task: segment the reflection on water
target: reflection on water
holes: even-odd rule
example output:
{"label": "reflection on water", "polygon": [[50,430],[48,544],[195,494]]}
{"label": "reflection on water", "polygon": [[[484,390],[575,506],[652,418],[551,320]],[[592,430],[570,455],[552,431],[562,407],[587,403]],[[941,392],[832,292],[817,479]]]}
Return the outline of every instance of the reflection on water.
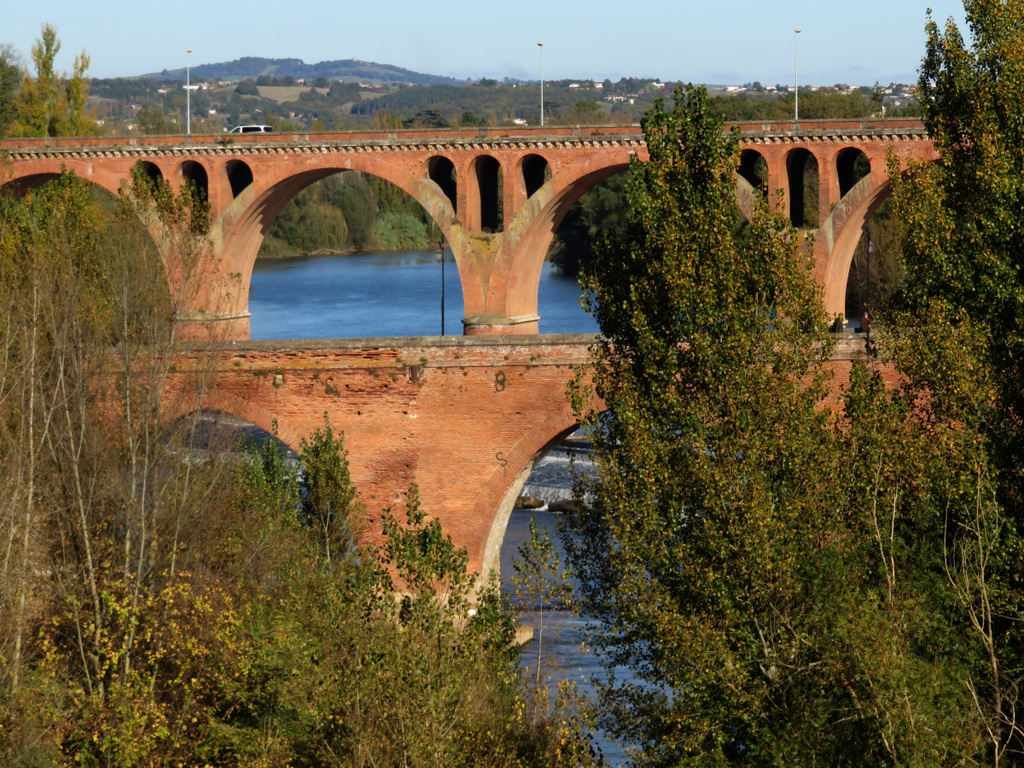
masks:
{"label": "reflection on water", "polygon": [[[410,251],[343,256],[331,255],[306,256],[290,259],[257,261],[252,275],[249,303],[252,339],[298,339],[441,335],[442,264],[434,251]],[[541,333],[597,333],[596,322],[579,305],[580,288],[574,279],[561,276],[545,263],[538,294]],[[458,269],[449,251],[444,262],[444,320],[446,335],[462,335],[464,308]]]}

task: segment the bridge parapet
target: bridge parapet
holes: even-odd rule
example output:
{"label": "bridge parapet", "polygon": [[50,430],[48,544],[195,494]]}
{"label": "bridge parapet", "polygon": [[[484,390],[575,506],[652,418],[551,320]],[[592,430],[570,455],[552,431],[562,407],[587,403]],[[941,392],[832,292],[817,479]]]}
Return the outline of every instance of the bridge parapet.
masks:
{"label": "bridge parapet", "polygon": [[[14,157],[35,155],[106,156],[122,152],[137,155],[166,152],[231,154],[259,148],[266,152],[327,150],[342,151],[404,151],[433,148],[438,150],[516,147],[520,149],[623,143],[632,146],[644,140],[639,125],[580,127],[439,129],[427,131],[414,129],[371,132],[298,133],[289,132],[264,134],[188,136],[74,137],[11,138],[0,141],[0,147]],[[771,122],[740,122],[728,124],[726,129],[739,128],[744,142],[787,140],[795,142],[877,140],[927,140],[927,133],[919,120],[835,120],[831,121]]]}

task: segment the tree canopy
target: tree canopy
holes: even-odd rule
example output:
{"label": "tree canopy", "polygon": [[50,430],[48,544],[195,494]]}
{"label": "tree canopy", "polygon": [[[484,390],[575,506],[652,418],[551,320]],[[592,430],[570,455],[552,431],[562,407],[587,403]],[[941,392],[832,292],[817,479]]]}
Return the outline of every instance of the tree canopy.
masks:
{"label": "tree canopy", "polygon": [[56,30],[52,25],[44,24],[40,39],[32,46],[31,57],[35,75],[25,71],[15,102],[17,116],[12,125],[14,135],[37,136],[85,136],[94,132],[94,123],[87,112],[86,106],[89,90],[89,81],[85,74],[91,61],[84,51],[76,56],[71,76],[55,70],[55,60],[61,46]]}
{"label": "tree canopy", "polygon": [[601,622],[595,639],[612,673],[600,693],[607,726],[634,746],[633,764],[645,766],[794,765],[1012,765],[1024,755],[1019,715],[1022,657],[1020,469],[1020,187],[1024,115],[1017,75],[1024,50],[1024,3],[966,3],[974,44],[965,48],[955,27],[932,25],[922,75],[926,120],[944,156],[938,165],[891,169],[906,279],[878,348],[900,386],[868,354],[851,368],[837,412],[823,405],[832,343],[797,233],[762,198],[751,226],[737,238],[729,213],[738,150],[700,88],[678,89],[671,110],[660,103],[642,120],[651,160],[633,162],[626,192],[630,210],[625,235],[598,248],[584,284],[605,338],[594,351],[593,386],[606,411],[591,411],[587,378],[578,379],[578,414],[592,430],[597,477],[578,479],[578,510],[567,517],[566,545],[584,609]]}

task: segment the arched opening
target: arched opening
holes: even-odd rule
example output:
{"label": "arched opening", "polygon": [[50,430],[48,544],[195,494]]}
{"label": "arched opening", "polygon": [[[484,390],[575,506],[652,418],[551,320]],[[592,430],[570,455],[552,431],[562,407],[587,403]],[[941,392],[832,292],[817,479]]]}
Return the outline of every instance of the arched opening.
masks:
{"label": "arched opening", "polygon": [[241,192],[252,184],[254,179],[251,168],[245,162],[235,159],[230,161],[225,165],[224,170],[229,183],[233,198],[237,198]]}
{"label": "arched opening", "polygon": [[500,163],[494,158],[487,155],[476,158],[473,165],[479,199],[479,221],[476,226],[470,225],[470,229],[489,233],[500,232],[503,228],[502,216],[503,208],[502,183],[502,169]]}
{"label": "arched opening", "polygon": [[524,186],[527,198],[532,197],[551,177],[551,171],[550,166],[546,159],[538,155],[532,154],[523,158],[521,166]]}
{"label": "arched opening", "polygon": [[451,203],[453,211],[458,215],[457,200],[457,177],[454,165],[451,160],[440,156],[436,156],[429,159],[427,166],[428,177],[438,185]]}
{"label": "arched opening", "polygon": [[292,198],[266,213],[267,231],[253,268],[249,290],[250,330],[253,339],[306,339],[408,336],[433,336],[441,333],[441,304],[443,295],[446,333],[460,332],[464,312],[459,271],[447,242],[442,262],[439,250],[440,229],[429,213],[402,189],[383,178],[358,171],[328,172],[294,179],[279,196]]}
{"label": "arched opening", "polygon": [[193,161],[185,161],[180,167],[179,172],[183,183],[193,187],[202,200],[209,200],[209,181],[207,171],[200,163]]}
{"label": "arched opening", "polygon": [[745,149],[741,151],[738,175],[748,182],[752,188],[762,194],[766,194],[768,190],[768,169],[766,160],[760,152],[752,149]]}
{"label": "arched opening", "polygon": [[846,195],[859,181],[871,173],[871,163],[864,152],[854,147],[849,147],[840,151],[836,158],[836,169],[841,197]]}
{"label": "arched opening", "polygon": [[790,221],[796,228],[816,228],[819,224],[819,174],[817,161],[813,154],[801,147],[790,152],[786,157],[787,178],[789,191]]}
{"label": "arched opening", "polygon": [[906,274],[899,262],[898,225],[893,216],[890,198],[885,198],[867,221],[854,251],[847,279],[845,301],[845,316],[848,329],[864,331],[870,327],[871,319],[883,317]]}
{"label": "arched opening", "polygon": [[31,190],[35,189],[52,180],[60,178],[60,173],[40,173],[21,177],[12,180],[0,186],[0,191],[17,196],[23,195]]}
{"label": "arched opening", "polygon": [[265,429],[244,419],[224,411],[215,409],[201,409],[178,418],[168,426],[168,434],[173,434],[195,458],[216,460],[226,452],[233,453],[257,450],[265,443],[270,442],[280,447],[289,462],[297,461],[297,453],[278,437]]}
{"label": "arched opening", "polygon": [[139,161],[135,167],[150,181],[153,186],[157,185],[163,181],[163,175],[159,167],[153,163],[148,161]]}
{"label": "arched opening", "polygon": [[561,332],[584,333],[597,333],[599,329],[595,319],[580,306],[581,292],[579,281],[595,257],[596,250],[602,241],[614,241],[622,239],[626,233],[628,209],[625,187],[630,175],[628,166],[623,166],[589,186],[568,209],[563,218],[558,222],[541,277],[538,298],[539,329],[541,333]]}
{"label": "arched opening", "polygon": [[[531,471],[505,524],[500,553],[500,571],[502,590],[516,610],[520,627],[517,638],[522,642],[519,662],[525,679],[532,681],[539,679],[552,695],[557,695],[559,681],[575,679],[582,693],[592,696],[591,673],[600,671],[602,660],[584,642],[581,626],[587,619],[573,614],[559,588],[568,564],[559,529],[563,511],[573,503],[572,492],[573,474],[592,474],[595,470],[589,458],[589,440],[586,434],[573,428],[558,437],[534,458]],[[625,755],[610,733],[599,733],[597,740],[605,758],[613,764],[624,763]]]}

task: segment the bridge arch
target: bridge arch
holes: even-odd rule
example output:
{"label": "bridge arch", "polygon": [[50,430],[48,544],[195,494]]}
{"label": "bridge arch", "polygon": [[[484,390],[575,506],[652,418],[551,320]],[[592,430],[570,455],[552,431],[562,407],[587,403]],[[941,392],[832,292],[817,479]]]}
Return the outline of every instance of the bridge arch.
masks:
{"label": "bridge arch", "polygon": [[561,222],[575,203],[588,191],[602,181],[629,168],[629,163],[621,160],[581,175],[576,173],[562,173],[545,183],[519,210],[510,229],[513,236],[519,235],[518,242],[513,238],[493,268],[496,278],[508,287],[508,315],[513,316],[536,316],[539,285],[545,259],[552,240]]}
{"label": "bridge arch", "polygon": [[532,431],[521,439],[507,455],[508,467],[497,468],[478,493],[472,513],[483,519],[492,518],[483,552],[479,586],[483,587],[490,572],[500,570],[501,550],[511,513],[525,483],[536,466],[552,448],[558,445],[579,427],[571,410],[567,403],[562,410],[549,416]]}
{"label": "bridge arch", "polygon": [[767,196],[769,192],[768,164],[764,155],[756,149],[750,148],[743,148],[740,153],[740,160],[736,173],[736,200],[739,210],[748,221],[753,220],[756,196]]}
{"label": "bridge arch", "polygon": [[740,177],[745,180],[752,189],[764,194],[768,193],[768,168],[766,158],[759,150],[751,148],[743,148],[740,153],[740,160],[737,172]]}
{"label": "bridge arch", "polygon": [[469,206],[470,218],[466,223],[470,231],[491,233],[500,232],[503,228],[501,214],[503,210],[502,187],[503,170],[499,161],[491,155],[483,154],[472,159],[470,177],[474,184],[475,197],[473,205]]}
{"label": "bridge arch", "polygon": [[521,185],[520,189],[525,200],[531,197],[551,178],[551,167],[547,160],[539,154],[529,154],[522,157],[519,161],[516,176]]}
{"label": "bridge arch", "polygon": [[62,163],[43,163],[42,167],[34,172],[20,175],[12,179],[0,182],[0,189],[9,189],[19,196],[39,187],[48,182],[60,178],[64,173],[69,171],[115,196],[119,195],[121,179],[117,178],[109,178],[105,176],[95,177],[80,174],[73,168],[69,168]]}
{"label": "bridge arch", "polygon": [[450,203],[454,215],[458,213],[458,186],[455,167],[451,159],[438,155],[429,158],[426,165],[427,177],[436,184]]}
{"label": "bridge arch", "polygon": [[811,200],[807,199],[804,181],[805,174],[812,174],[817,178],[820,172],[818,158],[815,154],[803,147],[797,147],[786,153],[785,162],[790,222],[797,228],[813,228],[818,226],[818,184],[810,187]]}
{"label": "bridge arch", "polygon": [[205,166],[200,162],[193,160],[188,160],[181,163],[178,167],[176,176],[179,183],[182,184],[192,183],[203,199],[209,200],[210,192],[209,175]]}
{"label": "bridge arch", "polygon": [[233,199],[238,197],[244,190],[253,184],[254,178],[251,167],[243,161],[238,159],[232,159],[223,165],[223,178],[227,183],[231,191]]}
{"label": "bridge arch", "polygon": [[844,315],[847,287],[851,265],[857,246],[868,221],[878,208],[892,193],[892,186],[886,176],[872,172],[860,180],[843,198],[819,229],[819,235],[827,247],[827,256],[823,269],[824,299],[826,312],[831,316]]}
{"label": "bridge arch", "polygon": [[[458,258],[467,237],[455,217],[454,207],[441,185],[430,179],[418,178],[406,171],[378,162],[362,162],[358,159],[344,164],[318,165],[307,162],[297,168],[293,166],[256,179],[238,192],[218,222],[222,230],[214,234],[225,243],[221,254],[221,274],[236,276],[241,287],[232,303],[221,308],[222,312],[246,313],[248,305],[248,288],[259,249],[273,221],[285,205],[307,186],[337,173],[352,170],[379,177],[400,188],[422,205],[452,245],[457,258],[464,295],[472,290],[472,286],[467,287],[462,264]],[[433,168],[439,172],[442,182],[452,177],[444,169],[452,164],[444,158],[438,157],[439,163],[428,162],[428,169]]]}
{"label": "bridge arch", "polygon": [[153,185],[158,185],[164,181],[164,176],[162,171],[159,166],[150,161],[140,160],[133,167],[133,173],[137,171],[144,175]]}
{"label": "bridge arch", "polygon": [[837,153],[835,158],[836,176],[838,181],[840,198],[842,198],[860,182],[863,178],[871,173],[871,162],[867,155],[858,147],[847,147],[842,149]]}
{"label": "bridge arch", "polygon": [[223,390],[211,389],[203,393],[201,399],[190,397],[181,398],[172,396],[165,399],[163,417],[168,423],[180,420],[203,411],[219,412],[248,423],[277,438],[293,451],[298,451],[302,440],[308,436],[285,416],[277,413],[272,413],[264,406],[251,400]]}

